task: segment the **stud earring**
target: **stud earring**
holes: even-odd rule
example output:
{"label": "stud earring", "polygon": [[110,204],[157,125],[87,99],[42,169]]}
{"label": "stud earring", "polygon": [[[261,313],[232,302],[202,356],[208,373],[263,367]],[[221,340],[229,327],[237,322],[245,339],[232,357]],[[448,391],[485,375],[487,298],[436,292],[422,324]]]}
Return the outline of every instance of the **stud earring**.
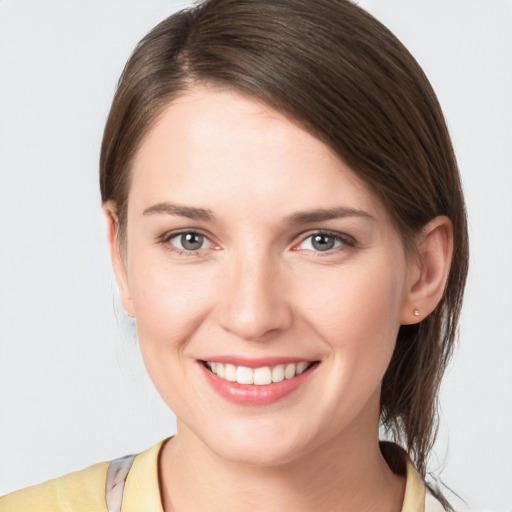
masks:
{"label": "stud earring", "polygon": [[420,313],[418,309],[416,308],[414,308],[413,315],[415,316],[419,316]]}

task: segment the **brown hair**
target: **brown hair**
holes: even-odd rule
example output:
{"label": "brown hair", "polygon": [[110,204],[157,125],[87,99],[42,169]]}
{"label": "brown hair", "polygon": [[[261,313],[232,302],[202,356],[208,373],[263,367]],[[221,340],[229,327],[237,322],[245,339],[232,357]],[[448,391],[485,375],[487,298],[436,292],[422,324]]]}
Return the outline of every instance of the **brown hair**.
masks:
{"label": "brown hair", "polygon": [[440,382],[454,345],[468,263],[467,229],[464,202],[456,162],[443,116],[434,92],[419,65],[392,33],[365,11],[346,0],[208,0],[195,7],[173,15],[156,26],[138,45],[123,71],[105,129],[100,162],[100,182],[103,201],[113,200],[117,206],[121,243],[125,242],[126,209],[130,182],[130,165],[145,135],[169,101],[199,83],[210,83],[235,89],[256,97],[300,124],[334,150],[368,186],[387,208],[406,246],[428,221],[438,215],[447,215],[453,223],[454,255],[444,296],[434,312],[417,325],[401,326],[392,360],[382,383],[381,422],[394,438],[404,444],[423,477],[437,429],[437,398]]}

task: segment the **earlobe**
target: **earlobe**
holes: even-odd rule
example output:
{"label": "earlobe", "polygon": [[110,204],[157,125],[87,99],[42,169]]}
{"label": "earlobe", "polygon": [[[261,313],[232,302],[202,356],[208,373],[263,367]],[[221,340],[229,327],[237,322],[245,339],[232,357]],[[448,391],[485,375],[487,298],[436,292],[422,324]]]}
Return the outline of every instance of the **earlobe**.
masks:
{"label": "earlobe", "polygon": [[437,216],[425,225],[417,242],[417,258],[411,262],[411,267],[409,272],[410,278],[408,285],[406,300],[404,301],[401,318],[401,324],[415,324],[422,320],[433,311],[443,296],[450,269],[453,251],[453,230],[451,221],[445,216]]}
{"label": "earlobe", "polygon": [[130,316],[134,317],[133,304],[129,287],[125,261],[123,257],[122,250],[120,246],[118,232],[119,224],[116,205],[111,201],[107,201],[103,206],[103,212],[105,217],[107,236],[111,257],[112,264],[119,290],[120,298],[123,307]]}

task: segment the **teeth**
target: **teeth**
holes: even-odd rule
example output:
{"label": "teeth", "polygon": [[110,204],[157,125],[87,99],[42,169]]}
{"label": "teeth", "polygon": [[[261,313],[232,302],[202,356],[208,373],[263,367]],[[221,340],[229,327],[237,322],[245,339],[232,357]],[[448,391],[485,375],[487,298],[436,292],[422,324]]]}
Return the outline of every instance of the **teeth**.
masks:
{"label": "teeth", "polygon": [[237,379],[236,375],[237,373],[237,369],[235,365],[231,364],[226,364],[225,373],[225,379],[229,381],[235,382]]}
{"label": "teeth", "polygon": [[292,363],[287,365],[286,366],[284,372],[285,379],[290,379],[294,377],[296,373],[296,364]]}
{"label": "teeth", "polygon": [[[252,369],[247,367],[246,367],[241,366],[236,369],[236,381],[240,384],[253,384],[254,382],[254,374]],[[216,374],[220,376],[218,373]]]}
{"label": "teeth", "polygon": [[300,374],[304,372],[305,371],[307,367],[307,363],[305,362],[301,362],[297,364],[296,374]]}
{"label": "teeth", "polygon": [[284,380],[285,378],[284,367],[285,369],[284,365],[278,365],[272,368],[272,381],[275,382],[280,382]]}
{"label": "teeth", "polygon": [[217,362],[215,366],[216,368],[216,373],[219,377],[224,378],[225,378],[225,369],[226,365],[218,363]]}
{"label": "teeth", "polygon": [[271,367],[267,366],[254,369],[247,367],[208,361],[206,365],[213,373],[223,379],[241,384],[258,385],[267,385],[276,382],[280,382],[286,379],[290,379],[304,372],[311,364],[307,362],[291,363],[285,365],[282,364]]}
{"label": "teeth", "polygon": [[262,368],[257,368],[253,370],[254,376],[254,385],[267,385],[272,383],[272,373],[270,367],[260,367]]}

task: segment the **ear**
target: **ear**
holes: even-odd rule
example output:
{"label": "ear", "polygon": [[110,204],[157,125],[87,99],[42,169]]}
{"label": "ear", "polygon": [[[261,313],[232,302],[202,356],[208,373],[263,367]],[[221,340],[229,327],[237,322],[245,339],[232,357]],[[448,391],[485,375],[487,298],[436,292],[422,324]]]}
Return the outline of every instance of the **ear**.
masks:
{"label": "ear", "polygon": [[107,238],[110,250],[112,264],[118,287],[122,305],[125,310],[130,316],[134,317],[133,302],[131,296],[125,262],[119,242],[118,229],[119,231],[119,224],[116,204],[110,200],[103,204],[103,211],[106,223]]}
{"label": "ear", "polygon": [[416,258],[411,257],[407,288],[407,295],[403,305],[401,319],[401,324],[411,324],[418,323],[433,311],[443,296],[450,269],[453,251],[453,230],[451,221],[445,216],[438,216],[426,224],[419,235],[416,246],[417,254]]}

